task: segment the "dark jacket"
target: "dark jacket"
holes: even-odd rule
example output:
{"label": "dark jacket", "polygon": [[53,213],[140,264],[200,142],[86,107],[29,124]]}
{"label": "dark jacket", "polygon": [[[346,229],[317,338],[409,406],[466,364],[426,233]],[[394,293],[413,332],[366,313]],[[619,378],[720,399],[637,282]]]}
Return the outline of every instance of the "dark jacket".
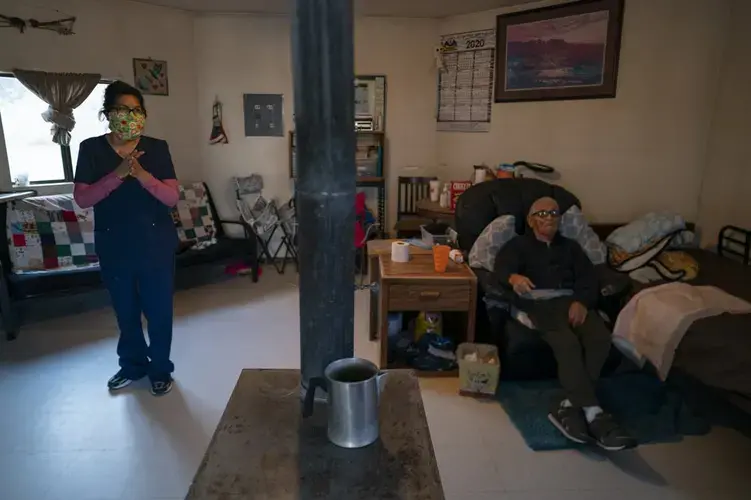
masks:
{"label": "dark jacket", "polygon": [[[127,260],[143,262],[160,258],[174,258],[178,239],[170,209],[152,195],[135,179],[129,176],[110,194],[94,206],[95,222],[95,246],[102,266]],[[75,177],[75,183],[93,184],[115,170],[122,160],[103,135],[85,140],[80,145]],[[176,175],[167,143],[163,140],[142,136],[136,150],[145,152],[138,162],[158,180],[175,179]]]}
{"label": "dark jacket", "polygon": [[591,309],[596,306],[599,295],[597,275],[594,266],[582,248],[576,241],[557,234],[549,245],[538,240],[531,231],[525,235],[516,237],[503,246],[496,257],[495,266],[495,275],[500,285],[510,289],[509,278],[512,274],[523,275],[530,279],[537,289],[569,289],[574,291],[573,298]]}

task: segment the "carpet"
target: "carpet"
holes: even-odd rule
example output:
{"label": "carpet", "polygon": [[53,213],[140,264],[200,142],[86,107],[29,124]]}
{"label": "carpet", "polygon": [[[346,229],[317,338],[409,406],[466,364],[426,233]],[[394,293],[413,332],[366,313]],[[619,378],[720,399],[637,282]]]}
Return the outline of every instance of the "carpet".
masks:
{"label": "carpet", "polygon": [[[686,435],[702,435],[708,433],[711,427],[707,420],[693,414],[678,391],[651,375],[641,372],[617,374],[601,380],[597,389],[598,397],[603,407],[614,415],[621,424],[642,444],[680,441]],[[556,380],[538,381],[504,381],[499,386],[497,398],[528,446],[535,451],[570,449],[582,446],[568,440],[550,423],[547,417],[551,403],[562,395],[560,386]]]}

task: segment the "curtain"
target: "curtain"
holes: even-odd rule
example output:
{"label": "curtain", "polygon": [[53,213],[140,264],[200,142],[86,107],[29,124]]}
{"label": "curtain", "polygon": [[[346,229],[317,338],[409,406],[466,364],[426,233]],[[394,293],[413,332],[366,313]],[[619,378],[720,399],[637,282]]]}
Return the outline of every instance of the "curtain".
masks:
{"label": "curtain", "polygon": [[47,122],[52,124],[52,141],[63,146],[68,146],[71,138],[71,132],[75,125],[73,110],[82,104],[94,89],[101,79],[101,74],[51,73],[39,71],[19,70],[13,70],[14,76],[29,90],[49,105],[49,109],[42,114],[42,118]]}

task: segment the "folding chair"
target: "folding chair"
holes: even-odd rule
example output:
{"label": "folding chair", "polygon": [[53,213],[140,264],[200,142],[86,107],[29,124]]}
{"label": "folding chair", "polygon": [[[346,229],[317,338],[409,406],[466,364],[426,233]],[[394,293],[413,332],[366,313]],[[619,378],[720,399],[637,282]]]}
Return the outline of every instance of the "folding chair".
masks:
{"label": "folding chair", "polygon": [[[284,274],[288,258],[292,258],[297,264],[297,253],[289,230],[294,224],[287,208],[283,219],[274,200],[268,200],[262,195],[263,181],[259,175],[255,174],[247,177],[234,177],[237,198],[236,203],[241,216],[254,233],[259,243],[262,257],[268,262],[274,266],[279,274]],[[278,231],[282,231],[280,242],[273,254],[270,249],[270,244]],[[285,252],[279,265],[277,261],[283,248]]]}

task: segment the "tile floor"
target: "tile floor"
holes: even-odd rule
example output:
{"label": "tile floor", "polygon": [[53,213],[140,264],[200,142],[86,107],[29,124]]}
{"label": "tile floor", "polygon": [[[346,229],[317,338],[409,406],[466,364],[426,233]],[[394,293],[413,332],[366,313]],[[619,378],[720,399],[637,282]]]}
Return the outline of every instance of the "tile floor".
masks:
{"label": "tile floor", "polygon": [[[178,293],[176,302],[177,314],[173,358],[178,368],[176,389],[167,398],[155,399],[142,387],[111,397],[104,384],[115,368],[116,325],[110,311],[101,310],[27,326],[15,343],[0,342],[0,500],[182,500],[242,368],[249,367],[292,368],[298,366],[298,293],[294,275],[282,277],[268,272],[257,286],[242,278]],[[562,452],[536,453],[528,450],[499,405],[458,397],[456,379],[423,380],[423,395],[447,499],[567,500],[638,499],[730,500],[751,498],[751,440],[722,428],[705,437],[687,439],[682,443],[642,447],[635,451],[608,456],[597,453]],[[357,296],[357,354],[371,358],[376,353],[366,337],[367,296],[361,291]]]}

